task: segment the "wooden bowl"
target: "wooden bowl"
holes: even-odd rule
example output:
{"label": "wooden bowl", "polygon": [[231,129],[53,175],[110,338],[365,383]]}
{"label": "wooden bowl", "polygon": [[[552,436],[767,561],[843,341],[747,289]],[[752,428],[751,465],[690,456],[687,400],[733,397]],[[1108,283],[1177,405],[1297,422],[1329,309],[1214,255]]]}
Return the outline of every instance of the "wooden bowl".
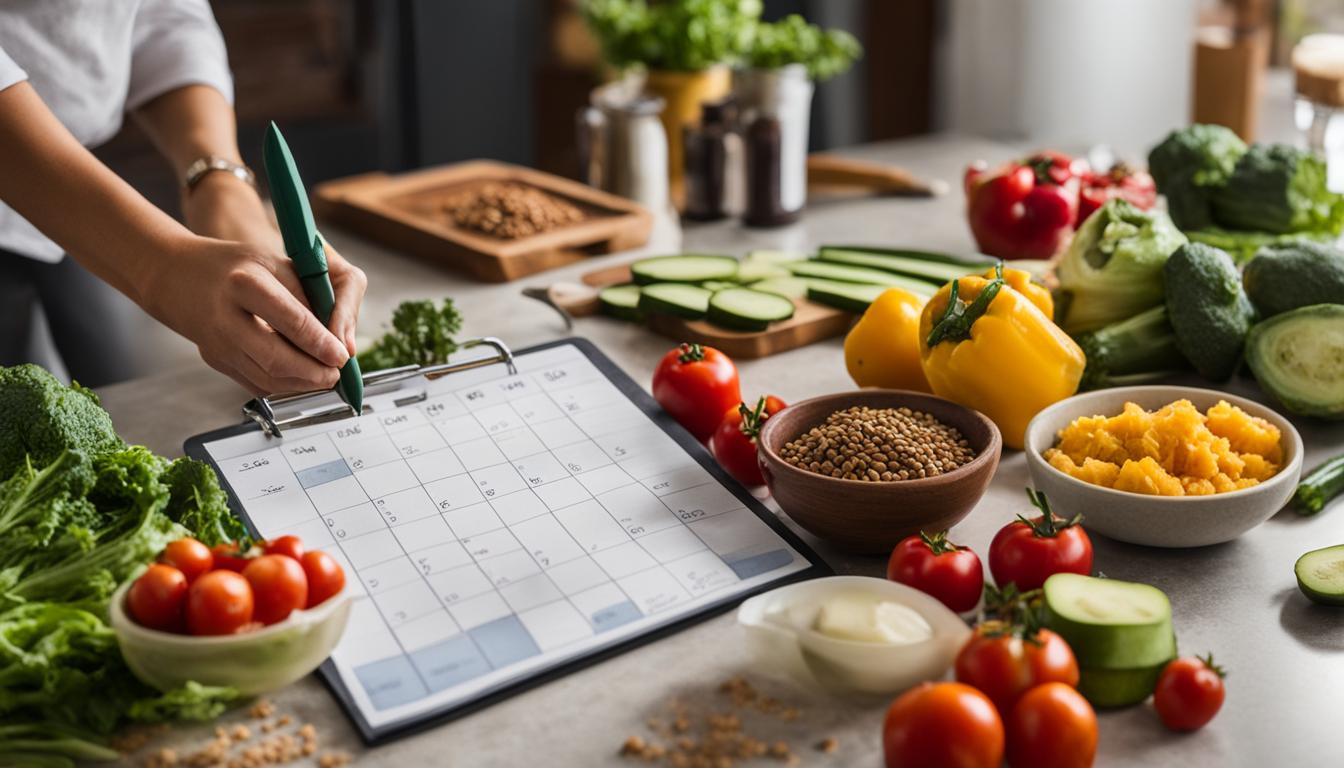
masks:
{"label": "wooden bowl", "polygon": [[[1000,432],[988,418],[976,411],[932,395],[902,390],[865,389],[821,396],[793,404],[766,421],[758,442],[758,461],[768,487],[783,511],[808,532],[845,550],[859,553],[888,554],[901,539],[922,531],[944,531],[963,519],[986,491],[998,463],[1002,447]],[[904,481],[870,482],[834,478],[795,467],[779,457],[783,446],[826,420],[833,412],[857,406],[877,408],[908,408],[928,413],[947,425],[958,429],[976,454],[970,463],[939,476]]]}

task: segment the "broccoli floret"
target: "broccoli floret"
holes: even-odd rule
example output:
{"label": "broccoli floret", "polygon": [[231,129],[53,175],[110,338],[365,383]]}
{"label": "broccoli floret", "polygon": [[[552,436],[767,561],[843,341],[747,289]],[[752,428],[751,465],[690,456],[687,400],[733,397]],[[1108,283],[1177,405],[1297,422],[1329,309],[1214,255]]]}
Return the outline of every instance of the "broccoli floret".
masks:
{"label": "broccoli floret", "polygon": [[1255,311],[1242,285],[1239,273],[1232,259],[1226,252],[1201,243],[1188,243],[1173,253],[1165,265],[1166,303],[1170,323],[1175,333],[1178,348],[1202,376],[1213,381],[1224,381],[1230,377],[1239,363],[1247,334],[1255,318]]}
{"label": "broccoli floret", "polygon": [[1266,232],[1278,234],[1315,231],[1337,235],[1344,224],[1344,197],[1330,192],[1327,187],[1326,166],[1324,160],[1311,153],[1288,145],[1253,145],[1238,161],[1226,184],[1212,196],[1214,218],[1218,224],[1231,229]]}
{"label": "broccoli floret", "polygon": [[458,347],[452,336],[461,330],[462,317],[451,299],[445,298],[438,309],[431,300],[419,300],[402,302],[393,313],[392,329],[372,346],[359,354],[360,367],[367,372],[409,365],[432,365],[445,362]]}
{"label": "broccoli floret", "polygon": [[1076,340],[1085,353],[1087,363],[1079,389],[1087,390],[1141,384],[1164,378],[1189,366],[1178,348],[1175,335],[1168,320],[1166,306],[1159,306],[1081,336]]}
{"label": "broccoli floret", "polygon": [[209,465],[191,458],[180,458],[170,465],[160,479],[169,489],[169,499],[164,511],[170,519],[192,531],[197,539],[210,546],[227,541],[237,541],[249,538],[245,526],[229,509],[226,495],[220,486],[216,473]]}
{"label": "broccoli floret", "polygon": [[1204,229],[1212,224],[1212,192],[1227,182],[1238,161],[1247,150],[1245,143],[1230,129],[1217,125],[1196,124],[1173,132],[1150,152],[1148,159],[1149,169],[1159,190],[1167,199],[1168,213],[1181,230]]}
{"label": "broccoli floret", "polygon": [[111,420],[93,392],[76,384],[67,387],[41,367],[29,363],[0,369],[0,479],[9,477],[29,460],[37,467],[46,466],[67,449],[80,451],[91,455],[119,448],[124,444],[116,433]]}

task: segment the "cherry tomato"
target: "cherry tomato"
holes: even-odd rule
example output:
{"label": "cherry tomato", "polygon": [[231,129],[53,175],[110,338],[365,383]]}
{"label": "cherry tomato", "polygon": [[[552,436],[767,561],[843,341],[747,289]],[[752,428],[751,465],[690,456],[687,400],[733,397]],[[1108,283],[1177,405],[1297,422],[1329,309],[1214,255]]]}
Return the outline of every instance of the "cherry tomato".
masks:
{"label": "cherry tomato", "polygon": [[1218,713],[1225,699],[1224,669],[1214,664],[1211,655],[1205,658],[1184,657],[1171,661],[1163,670],[1158,679],[1154,694],[1154,705],[1164,725],[1173,731],[1192,731],[1203,727]]}
{"label": "cherry tomato", "polygon": [[721,423],[710,438],[710,447],[719,464],[736,480],[746,486],[759,486],[765,483],[757,458],[757,442],[761,427],[767,419],[787,406],[782,400],[773,396],[760,397],[755,406],[750,408],[743,402],[723,414]]}
{"label": "cherry tomato", "polygon": [[924,682],[909,690],[894,701],[886,715],[883,727],[883,743],[886,768],[999,768],[1003,759],[1005,735],[1002,721],[991,703],[983,694],[967,685],[950,682]]}
{"label": "cherry tomato", "polygon": [[908,537],[897,544],[890,557],[887,569],[887,578],[930,594],[956,613],[971,611],[979,602],[984,586],[983,568],[979,558],[970,548],[962,547],[948,540],[945,533],[921,533]]}
{"label": "cherry tomato", "polygon": [[308,586],[306,574],[299,561],[283,555],[267,554],[254,559],[244,570],[242,574],[252,588],[255,603],[254,618],[267,626],[286,619],[292,611],[304,608],[308,599]]}
{"label": "cherry tomato", "polygon": [[707,440],[719,425],[727,411],[742,401],[737,369],[726,355],[711,347],[685,343],[667,352],[653,373],[652,394],[659,404],[675,419],[701,442]]}
{"label": "cherry tomato", "polygon": [[1072,650],[1062,637],[1048,629],[1038,629],[1030,639],[1024,639],[1022,631],[1000,621],[988,621],[979,625],[955,660],[955,676],[957,680],[979,689],[992,701],[1002,716],[1006,718],[1018,698],[1028,690],[1048,682],[1058,682],[1075,687],[1079,680],[1079,668]]}
{"label": "cherry tomato", "polygon": [[173,566],[182,572],[188,582],[192,582],[201,575],[213,569],[214,559],[211,550],[198,540],[187,537],[168,543],[160,557],[162,562]]}
{"label": "cherry tomato", "polygon": [[308,583],[308,595],[305,607],[310,608],[322,603],[342,590],[345,583],[344,572],[334,558],[320,550],[312,550],[304,553],[301,561]]}
{"label": "cherry tomato", "polygon": [[298,536],[286,535],[264,542],[263,551],[267,554],[283,555],[296,560],[301,560],[305,551],[302,541]]}
{"label": "cherry tomato", "polygon": [[989,566],[995,580],[1000,587],[1015,583],[1019,591],[1038,589],[1050,575],[1062,572],[1089,575],[1092,567],[1093,553],[1091,540],[1080,525],[1081,514],[1067,521],[1053,515],[1044,494],[1027,489],[1028,495],[1043,514],[1033,520],[1022,516],[1000,529],[992,541],[989,552]]}
{"label": "cherry tomato", "polygon": [[1098,727],[1095,712],[1087,700],[1071,686],[1057,681],[1030,688],[1017,702],[1006,721],[1008,761],[1015,768],[1087,768],[1093,765],[1098,743]]}
{"label": "cherry tomato", "polygon": [[248,550],[242,549],[235,543],[225,542],[216,545],[211,549],[214,569],[221,569],[240,573],[253,558],[249,554]]}
{"label": "cherry tomato", "polygon": [[252,590],[247,580],[240,574],[227,570],[214,570],[200,577],[191,585],[187,595],[186,622],[188,630],[192,635],[217,635],[234,634],[241,628],[253,621],[254,598]]}
{"label": "cherry tomato", "polygon": [[131,586],[127,593],[126,606],[132,618],[139,624],[151,629],[172,632],[181,632],[183,625],[184,609],[188,592],[188,580],[182,571],[170,565],[156,563],[151,565]]}

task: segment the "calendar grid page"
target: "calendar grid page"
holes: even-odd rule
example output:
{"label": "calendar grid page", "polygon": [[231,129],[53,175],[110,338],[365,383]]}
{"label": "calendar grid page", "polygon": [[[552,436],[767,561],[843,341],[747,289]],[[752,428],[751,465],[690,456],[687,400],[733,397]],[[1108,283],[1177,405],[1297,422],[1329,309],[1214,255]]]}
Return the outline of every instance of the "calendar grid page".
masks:
{"label": "calendar grid page", "polygon": [[357,419],[288,431],[280,440],[253,431],[203,444],[237,501],[263,538],[292,533],[340,561],[355,600],[346,634],[332,656],[336,673],[368,727],[378,729],[459,705],[593,652],[654,630],[813,565],[642,411],[574,344],[566,343],[517,356],[517,376],[494,365],[429,382],[425,400],[397,408],[392,394],[368,399],[371,412]]}

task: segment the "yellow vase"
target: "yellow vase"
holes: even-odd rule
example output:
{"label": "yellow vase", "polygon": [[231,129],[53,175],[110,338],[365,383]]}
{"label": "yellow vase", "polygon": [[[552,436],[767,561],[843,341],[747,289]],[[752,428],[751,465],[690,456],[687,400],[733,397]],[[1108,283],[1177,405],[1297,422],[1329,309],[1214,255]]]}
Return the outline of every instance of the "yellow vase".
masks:
{"label": "yellow vase", "polygon": [[680,211],[684,203],[684,153],[683,130],[685,126],[699,122],[702,104],[722,100],[731,93],[731,71],[725,64],[697,71],[649,71],[646,76],[645,87],[647,91],[662,98],[666,104],[659,118],[667,132],[669,188],[672,200]]}

